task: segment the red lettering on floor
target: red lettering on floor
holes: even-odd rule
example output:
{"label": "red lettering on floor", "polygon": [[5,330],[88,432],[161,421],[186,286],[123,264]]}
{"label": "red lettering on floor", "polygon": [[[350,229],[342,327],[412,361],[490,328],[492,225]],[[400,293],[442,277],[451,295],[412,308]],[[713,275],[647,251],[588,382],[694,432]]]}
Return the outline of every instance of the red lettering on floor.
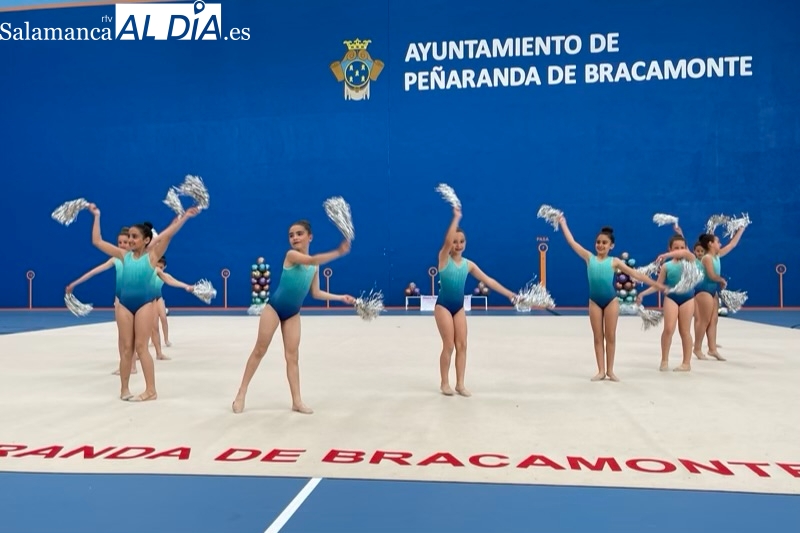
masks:
{"label": "red lettering on floor", "polygon": [[767,472],[760,468],[760,466],[769,466],[769,463],[760,463],[746,462],[726,461],[731,465],[740,465],[748,467],[751,471],[755,473],[760,477],[771,477]]}
{"label": "red lettering on floor", "polygon": [[426,466],[432,464],[449,464],[453,466],[460,467],[466,466],[461,462],[454,456],[447,452],[438,452],[424,459],[416,464],[419,466]]}
{"label": "red lettering on floor", "polygon": [[187,447],[179,447],[159,452],[145,458],[150,459],[155,459],[165,457],[173,457],[179,460],[188,460],[190,457],[191,448]]}
{"label": "red lettering on floor", "polygon": [[154,447],[124,447],[116,451],[105,457],[105,459],[137,459],[148,455],[156,451]]}
{"label": "red lettering on floor", "polygon": [[530,455],[525,459],[517,465],[517,468],[527,468],[533,466],[544,466],[558,470],[564,470],[565,468],[547,457],[542,455]]}
{"label": "red lettering on floor", "polygon": [[322,460],[323,462],[334,463],[345,463],[349,464],[361,462],[365,454],[363,451],[356,451],[331,449]]}
{"label": "red lettering on floor", "polygon": [[[641,472],[652,473],[668,473],[676,471],[677,467],[673,464],[669,462],[657,459],[650,459],[641,458],[637,459],[633,459],[626,461],[626,465],[630,468]],[[641,463],[655,463],[661,467],[660,469],[645,468],[639,464]]]}
{"label": "red lettering on floor", "polygon": [[59,458],[69,458],[76,455],[83,453],[83,459],[93,459],[99,457],[104,454],[116,448],[112,447],[107,447],[95,452],[94,446],[90,446],[86,445],[66,452],[62,454]]}
{"label": "red lettering on floor", "polygon": [[[214,459],[216,461],[226,461],[235,462],[252,460],[260,455],[260,450],[256,449],[229,448]],[[235,454],[244,453],[248,456],[240,457],[233,457]]]}
{"label": "red lettering on floor", "polygon": [[783,469],[791,475],[796,478],[800,478],[800,464],[776,463],[779,467]]}
{"label": "red lettering on floor", "polygon": [[410,463],[406,460],[411,458],[413,454],[409,452],[387,451],[381,451],[379,450],[374,453],[370,460],[370,464],[378,464],[383,460],[391,461],[402,466],[410,466]]}
{"label": "red lettering on floor", "polygon": [[0,444],[0,457],[7,457],[9,452],[14,452],[23,450],[28,447],[24,445]]}
{"label": "red lettering on floor", "polygon": [[302,453],[307,451],[303,449],[273,449],[264,456],[261,460],[261,462],[291,463],[295,463]]}
{"label": "red lettering on floor", "polygon": [[592,471],[600,471],[604,469],[607,464],[611,471],[620,472],[621,468],[616,459],[608,457],[600,457],[593,463],[582,457],[576,456],[568,456],[567,459],[569,465],[572,470],[581,470],[582,465]]}
{"label": "red lettering on floor", "polygon": [[709,466],[701,463],[685,459],[679,459],[680,463],[687,468],[690,473],[697,474],[701,474],[701,469],[723,475],[733,475],[735,474],[719,460],[711,460]]}
{"label": "red lettering on floor", "polygon": [[63,450],[63,446],[50,446],[48,447],[40,448],[26,451],[22,453],[14,455],[14,457],[38,456],[43,458],[50,459],[54,458]]}

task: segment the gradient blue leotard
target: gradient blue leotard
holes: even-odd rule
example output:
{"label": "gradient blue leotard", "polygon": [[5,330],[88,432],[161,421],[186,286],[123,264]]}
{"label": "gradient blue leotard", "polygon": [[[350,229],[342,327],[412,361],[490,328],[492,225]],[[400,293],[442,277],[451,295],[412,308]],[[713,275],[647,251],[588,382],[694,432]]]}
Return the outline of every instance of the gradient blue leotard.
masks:
{"label": "gradient blue leotard", "polygon": [[122,285],[123,263],[120,259],[114,257],[113,262],[115,269],[116,278],[115,285],[115,296],[118,300]]}
{"label": "gradient blue leotard", "polygon": [[440,284],[441,282],[440,290],[437,296],[436,304],[446,308],[453,316],[463,308],[465,294],[464,293],[464,288],[469,271],[468,260],[462,256],[460,266],[453,261],[452,257],[448,257],[447,263],[439,272]]}
{"label": "gradient blue leotard", "polygon": [[278,285],[269,301],[269,305],[275,310],[281,322],[286,320],[299,313],[303,302],[309,291],[317,269],[317,265],[307,265],[295,264],[290,267],[283,267],[282,274]]}
{"label": "gradient blue leotard", "polygon": [[[675,287],[680,280],[682,275],[682,266],[683,260],[679,261],[668,261],[665,266],[666,270],[665,285],[670,288]],[[694,297],[694,290],[684,293],[666,293],[665,297],[670,299],[680,306],[689,301]]]}
{"label": "gradient blue leotard", "polygon": [[154,282],[155,288],[157,295],[157,299],[163,298],[162,297],[162,290],[164,283],[164,281],[159,277],[157,273],[154,279]]}
{"label": "gradient blue leotard", "polygon": [[[709,278],[704,265],[701,262],[699,266],[704,276],[702,281],[695,287],[695,295],[701,292],[705,292],[714,296],[718,293],[719,284]],[[714,273],[719,276],[721,271],[720,256],[712,256],[712,264]]]}
{"label": "gradient blue leotard", "polygon": [[589,298],[603,310],[617,297],[614,285],[614,278],[613,257],[608,257],[603,260],[599,260],[595,255],[591,255],[588,262],[587,270],[589,285]]}
{"label": "gradient blue leotard", "polygon": [[150,257],[147,252],[137,259],[133,257],[133,252],[128,252],[125,256],[123,262],[121,285],[119,293],[119,303],[134,314],[144,305],[155,300],[158,296],[158,292],[155,287],[154,279],[156,275],[154,267],[150,263]]}

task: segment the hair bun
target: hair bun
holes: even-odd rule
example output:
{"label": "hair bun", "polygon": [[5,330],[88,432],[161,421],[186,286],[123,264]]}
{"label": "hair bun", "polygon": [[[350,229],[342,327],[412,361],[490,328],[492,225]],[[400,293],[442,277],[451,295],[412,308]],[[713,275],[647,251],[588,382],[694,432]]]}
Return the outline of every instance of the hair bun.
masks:
{"label": "hair bun", "polygon": [[151,230],[153,230],[154,226],[151,222],[147,221],[145,223],[144,221],[142,225],[146,227]]}
{"label": "hair bun", "polygon": [[605,226],[601,228],[601,232],[604,233],[613,234],[614,232],[613,228],[609,226]]}

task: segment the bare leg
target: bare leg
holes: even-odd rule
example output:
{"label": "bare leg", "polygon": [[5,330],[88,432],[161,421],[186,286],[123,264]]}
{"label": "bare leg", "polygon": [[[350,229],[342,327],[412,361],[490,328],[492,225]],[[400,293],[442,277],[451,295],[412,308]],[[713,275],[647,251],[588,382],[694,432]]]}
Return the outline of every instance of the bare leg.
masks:
{"label": "bare leg", "polygon": [[612,302],[608,304],[606,308],[603,312],[606,360],[606,376],[613,381],[619,381],[614,372],[614,368],[616,344],[616,332],[619,314],[619,301],[615,298]]}
{"label": "bare leg", "polygon": [[675,301],[670,298],[664,298],[663,305],[663,331],[661,337],[661,357],[660,370],[664,371],[668,370],[669,354],[675,330],[677,326],[679,313],[679,307]]}
{"label": "bare leg", "polygon": [[169,360],[169,358],[164,355],[162,349],[161,338],[159,330],[159,319],[157,315],[159,303],[157,303],[161,300],[154,302],[154,311],[156,315],[154,318],[152,332],[151,336],[153,345],[155,349],[156,353],[156,358],[159,360]]}
{"label": "bare leg", "polygon": [[301,335],[301,322],[300,315],[298,314],[281,323],[281,327],[283,339],[286,364],[286,372],[292,398],[292,410],[305,414],[312,414],[313,410],[304,404],[302,400],[300,388],[299,361],[299,347]]}
{"label": "bare leg", "polygon": [[693,353],[699,359],[704,360],[708,358],[702,353],[702,342],[711,320],[711,314],[714,303],[712,296],[705,292],[698,292],[695,296],[695,305],[697,309],[695,316],[695,335]]}
{"label": "bare leg", "polygon": [[683,356],[681,365],[673,369],[676,371],[687,372],[691,370],[692,345],[691,326],[692,318],[695,312],[695,303],[693,298],[683,304],[679,309],[678,324],[678,328],[682,346],[682,354]]}
{"label": "bare leg", "polygon": [[461,309],[453,318],[455,341],[455,348],[456,392],[461,395],[467,397],[471,396],[470,392],[465,386],[465,376],[467,356],[467,323],[465,310]]}
{"label": "bare leg", "polygon": [[434,309],[434,315],[436,322],[442,341],[442,350],[440,354],[440,389],[442,393],[451,397],[454,393],[449,383],[449,371],[452,354],[455,348],[455,329],[453,317],[447,309],[440,305],[436,305]]}
{"label": "bare leg", "polygon": [[152,335],[152,330],[155,318],[155,302],[149,302],[140,308],[134,317],[134,346],[139,357],[144,375],[145,383],[145,391],[130,401],[151,401],[157,399],[157,394],[155,382],[155,375],[154,362],[149,350],[148,344]]}
{"label": "bare leg", "polygon": [[591,380],[598,381],[605,379],[606,375],[605,358],[605,352],[603,310],[591,300],[589,302],[589,314],[590,322],[593,334],[595,355],[598,372]]}
{"label": "bare leg", "polygon": [[169,329],[166,311],[165,301],[163,297],[158,300],[158,305],[157,309],[158,313],[158,320],[160,320],[161,326],[163,333],[163,337],[165,346],[170,347],[171,343],[169,339]]}
{"label": "bare leg", "polygon": [[259,365],[266,353],[279,324],[279,319],[277,313],[270,305],[266,305],[260,315],[259,326],[255,345],[247,361],[241,384],[232,406],[233,413],[241,413],[244,409],[246,396],[249,385],[254,376]]}
{"label": "bare leg", "polygon": [[129,400],[132,396],[129,385],[131,370],[131,362],[134,350],[134,316],[124,306],[119,305],[115,311],[119,330],[120,364],[119,363],[120,386],[120,399],[125,400]]}
{"label": "bare leg", "polygon": [[726,361],[718,352],[719,347],[716,342],[718,321],[719,321],[719,293],[713,298],[714,304],[714,310],[710,318],[711,318],[707,331],[708,349],[708,355],[715,358],[720,361]]}

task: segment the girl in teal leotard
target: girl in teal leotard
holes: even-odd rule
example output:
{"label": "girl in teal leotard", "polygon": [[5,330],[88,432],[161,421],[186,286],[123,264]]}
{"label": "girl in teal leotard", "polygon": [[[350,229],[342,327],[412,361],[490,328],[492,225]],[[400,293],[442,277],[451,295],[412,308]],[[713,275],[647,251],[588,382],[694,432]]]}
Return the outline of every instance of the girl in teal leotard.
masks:
{"label": "girl in teal leotard", "polygon": [[[669,353],[676,326],[680,335],[682,347],[682,363],[673,370],[678,371],[691,371],[692,339],[691,326],[695,308],[694,295],[694,288],[682,293],[665,293],[663,304],[663,330],[661,338],[661,356],[660,371],[668,370]],[[659,256],[658,262],[670,259],[660,267],[657,281],[669,288],[673,287],[680,281],[683,271],[683,264],[688,261],[692,263],[696,261],[694,254],[687,249],[685,238],[679,234],[671,236],[668,245],[669,253]],[[637,303],[641,304],[642,299],[650,293],[656,292],[655,288],[651,287],[640,293],[637,297]]]}
{"label": "girl in teal leotard", "polygon": [[158,261],[156,268],[156,277],[154,280],[157,297],[155,304],[155,320],[151,338],[156,354],[157,360],[169,360],[170,358],[164,355],[162,348],[161,335],[159,329],[160,324],[164,334],[164,345],[170,346],[168,339],[168,325],[166,315],[166,309],[162,292],[163,285],[179,288],[191,293],[193,290],[193,286],[178,280],[164,271],[167,265],[167,261],[166,256],[162,256]]}
{"label": "girl in teal leotard", "polygon": [[261,312],[256,343],[247,361],[243,377],[232,407],[234,413],[241,413],[244,409],[248,387],[260,363],[267,351],[276,330],[280,325],[283,339],[287,376],[292,398],[292,410],[304,414],[310,414],[314,412],[303,403],[300,391],[299,368],[300,320],[300,310],[304,300],[310,291],[312,298],[325,301],[339,301],[349,304],[354,304],[355,300],[352,296],[334,294],[320,290],[319,275],[319,267],[349,253],[350,249],[350,241],[343,241],[336,250],[309,256],[309,247],[313,238],[310,222],[302,220],[290,225],[288,236],[291,248],[285,255],[282,272],[279,282],[268,303]]}
{"label": "girl in teal leotard", "polygon": [[[119,322],[117,318],[117,310],[119,291],[121,287],[122,273],[122,260],[115,257],[111,257],[105,262],[86,273],[68,285],[66,289],[66,293],[71,293],[76,286],[90,279],[96,275],[114,267],[116,275],[114,307],[115,311],[115,321],[117,325],[118,333],[118,349],[121,362],[122,349],[121,338],[119,331]],[[128,250],[128,238],[129,228],[126,226],[121,229],[117,238],[117,247],[123,250]],[[131,374],[137,373],[136,358],[135,356],[132,361]],[[120,371],[119,364],[112,374],[119,375]]]}
{"label": "girl in teal leotard", "polygon": [[722,361],[726,360],[719,354],[716,342],[717,327],[719,316],[719,291],[725,289],[727,283],[725,279],[720,276],[721,270],[720,258],[731,252],[738,245],[745,228],[740,228],[725,246],[721,246],[719,238],[712,234],[702,234],[698,240],[705,253],[701,260],[705,278],[696,289],[695,294],[696,308],[695,325],[694,354],[700,359],[707,359],[702,350],[703,337],[707,337],[708,347],[708,355]]}
{"label": "girl in teal leotard", "polygon": [[589,311],[590,323],[593,331],[595,355],[598,371],[591,381],[600,381],[607,377],[613,381],[620,381],[613,371],[616,343],[616,330],[619,313],[619,306],[614,287],[614,275],[617,268],[632,278],[663,290],[663,285],[641,274],[627,266],[625,262],[608,255],[613,248],[615,240],[612,227],[603,227],[595,239],[596,255],[583,248],[573,237],[567,225],[566,219],[563,215],[559,221],[565,238],[570,246],[587,264],[587,271],[589,283]]}
{"label": "girl in teal leotard", "polygon": [[[94,222],[92,230],[92,244],[110,256],[122,260],[123,264],[117,309],[116,308],[122,351],[120,369],[121,392],[120,398],[127,401],[147,401],[157,399],[153,358],[149,353],[148,344],[151,336],[154,317],[154,304],[156,297],[154,279],[156,275],[155,266],[159,258],[163,256],[172,238],[188,219],[197,215],[199,211],[196,207],[189,208],[182,217],[178,218],[160,234],[156,242],[152,242],[152,227],[140,223],[129,228],[128,243],[129,250],[125,250],[103,240],[100,227],[100,211],[95,204],[90,204],[89,209],[94,216]],[[137,353],[140,359],[146,386],[144,393],[135,396],[130,393],[129,384],[133,354]]]}
{"label": "girl in teal leotard", "polygon": [[461,210],[456,208],[453,212],[453,218],[447,231],[443,245],[439,252],[438,265],[441,286],[434,309],[434,315],[443,345],[440,357],[440,389],[442,393],[449,396],[454,394],[449,382],[449,373],[452,353],[455,349],[456,392],[464,397],[472,395],[465,386],[467,335],[466,315],[463,306],[465,294],[464,288],[467,276],[470,274],[513,302],[516,295],[486,274],[473,262],[462,256],[466,243],[465,233],[458,225],[462,216]]}

